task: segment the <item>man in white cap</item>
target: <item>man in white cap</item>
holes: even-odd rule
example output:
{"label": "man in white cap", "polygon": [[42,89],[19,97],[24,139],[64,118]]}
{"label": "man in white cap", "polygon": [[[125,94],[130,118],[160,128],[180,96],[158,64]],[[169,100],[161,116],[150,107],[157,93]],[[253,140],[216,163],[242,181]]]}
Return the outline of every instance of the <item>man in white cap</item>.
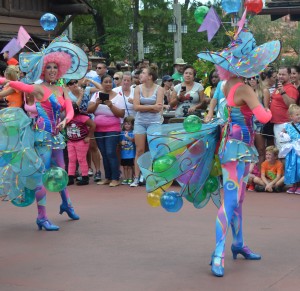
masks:
{"label": "man in white cap", "polygon": [[174,67],[175,71],[173,75],[172,74],[172,78],[175,80],[178,80],[182,82],[184,81],[183,76],[184,67],[186,64],[182,58],[178,58],[175,60]]}

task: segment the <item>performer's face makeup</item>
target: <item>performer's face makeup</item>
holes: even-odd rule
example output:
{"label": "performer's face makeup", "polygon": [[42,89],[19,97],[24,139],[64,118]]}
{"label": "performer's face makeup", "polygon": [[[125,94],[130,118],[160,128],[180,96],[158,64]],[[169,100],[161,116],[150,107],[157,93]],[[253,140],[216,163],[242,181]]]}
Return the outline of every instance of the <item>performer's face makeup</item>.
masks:
{"label": "performer's face makeup", "polygon": [[55,63],[49,63],[46,65],[45,72],[45,80],[48,81],[55,81],[57,80],[58,68],[57,64]]}

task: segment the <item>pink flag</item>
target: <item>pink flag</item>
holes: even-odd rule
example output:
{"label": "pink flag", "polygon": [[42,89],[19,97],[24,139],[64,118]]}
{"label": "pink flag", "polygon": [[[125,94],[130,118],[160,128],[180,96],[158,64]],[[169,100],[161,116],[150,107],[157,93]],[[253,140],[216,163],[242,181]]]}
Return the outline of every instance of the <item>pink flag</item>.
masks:
{"label": "pink flag", "polygon": [[30,36],[24,28],[23,26],[20,26],[18,33],[18,38],[17,38],[19,43],[22,49],[24,47],[27,42],[28,42],[31,37]]}
{"label": "pink flag", "polygon": [[238,35],[244,26],[246,20],[247,10],[247,6],[241,18],[238,22],[237,25],[238,23],[238,29],[235,35],[235,37],[238,36]]}
{"label": "pink flag", "polygon": [[17,53],[21,50],[21,47],[17,39],[15,38],[14,38],[2,49],[1,53],[3,53],[7,51],[8,51],[9,57],[10,58],[11,58]]}
{"label": "pink flag", "polygon": [[219,29],[221,24],[221,21],[217,13],[214,9],[215,8],[211,7],[198,31],[199,32],[207,31],[208,41],[210,42]]}

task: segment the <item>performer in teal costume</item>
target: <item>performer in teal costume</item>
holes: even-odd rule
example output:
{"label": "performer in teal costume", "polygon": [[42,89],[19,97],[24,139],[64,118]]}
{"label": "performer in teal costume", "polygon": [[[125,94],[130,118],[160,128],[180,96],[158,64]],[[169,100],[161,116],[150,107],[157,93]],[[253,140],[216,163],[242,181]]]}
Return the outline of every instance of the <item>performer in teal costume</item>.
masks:
{"label": "performer in teal costume", "polygon": [[[161,130],[148,135],[150,154],[147,153],[139,159],[139,164],[146,181],[146,188],[148,192],[155,192],[159,189],[166,191],[166,186],[173,180],[178,181],[182,190],[177,194],[182,196],[199,208],[205,205],[211,197],[219,208],[216,223],[216,247],[212,255],[212,272],[215,276],[222,277],[224,272],[225,241],[230,224],[233,232],[233,243],[231,248],[234,260],[240,253],[245,259],[258,260],[262,257],[251,251],[244,243],[242,227],[242,205],[245,193],[245,188],[248,178],[250,162],[257,160],[257,152],[254,146],[253,115],[262,123],[266,123],[271,117],[270,111],[266,111],[260,104],[254,91],[243,82],[243,77],[249,77],[257,75],[276,59],[280,52],[280,41],[273,41],[257,47],[252,34],[248,29],[243,29],[229,45],[226,49],[220,52],[201,52],[198,57],[216,64],[219,75],[222,80],[227,80],[224,90],[227,101],[227,119],[222,129],[222,138],[218,153],[222,166],[224,198],[221,204],[217,192],[209,193],[207,184],[215,172],[212,168],[216,163],[213,158],[219,136],[217,130],[222,122],[216,120],[202,126],[201,130],[193,132],[184,132],[184,127],[178,124],[162,125]],[[160,172],[155,171],[155,162],[162,156],[176,151],[176,160]],[[181,150],[184,145],[186,149]],[[164,192],[161,199],[163,201]],[[214,199],[217,195],[218,199]]]}

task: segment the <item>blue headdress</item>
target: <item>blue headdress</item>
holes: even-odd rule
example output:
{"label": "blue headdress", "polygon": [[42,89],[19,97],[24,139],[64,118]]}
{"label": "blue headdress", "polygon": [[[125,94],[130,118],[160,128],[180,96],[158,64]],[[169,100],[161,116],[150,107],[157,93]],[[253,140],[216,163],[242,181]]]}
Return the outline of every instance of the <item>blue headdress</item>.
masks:
{"label": "blue headdress", "polygon": [[88,59],[85,53],[82,49],[75,45],[71,43],[67,37],[63,35],[58,37],[54,39],[48,47],[43,49],[39,52],[29,52],[21,53],[19,57],[19,63],[21,71],[26,73],[25,79],[23,81],[27,83],[33,83],[39,79],[42,73],[44,57],[48,54],[55,52],[63,52],[69,54],[71,58],[71,66],[63,77],[70,79],[80,79],[84,77],[86,73],[88,64]]}

